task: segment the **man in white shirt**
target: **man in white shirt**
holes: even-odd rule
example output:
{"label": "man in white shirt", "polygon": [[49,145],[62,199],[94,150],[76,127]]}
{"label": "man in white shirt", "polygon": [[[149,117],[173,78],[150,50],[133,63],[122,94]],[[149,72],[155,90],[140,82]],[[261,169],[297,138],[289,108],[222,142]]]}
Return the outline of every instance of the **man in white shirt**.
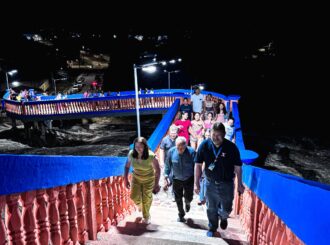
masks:
{"label": "man in white shirt", "polygon": [[191,97],[191,99],[193,111],[195,114],[196,112],[200,113],[202,112],[203,102],[203,98],[204,98],[202,94],[201,95],[200,90],[198,86],[195,90],[195,92]]}

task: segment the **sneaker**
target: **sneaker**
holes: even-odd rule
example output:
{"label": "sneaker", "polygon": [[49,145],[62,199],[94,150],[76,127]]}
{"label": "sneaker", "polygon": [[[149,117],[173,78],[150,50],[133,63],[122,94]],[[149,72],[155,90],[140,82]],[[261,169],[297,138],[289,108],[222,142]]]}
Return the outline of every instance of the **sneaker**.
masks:
{"label": "sneaker", "polygon": [[227,219],[223,219],[222,221],[221,219],[220,225],[221,229],[225,230],[227,228],[228,224]]}
{"label": "sneaker", "polygon": [[186,219],[183,217],[178,217],[177,220],[179,222],[186,222]]}
{"label": "sneaker", "polygon": [[188,213],[190,210],[190,203],[186,203],[185,206],[185,211]]}
{"label": "sneaker", "polygon": [[146,224],[150,224],[151,223],[150,218],[151,217],[147,218],[143,218],[142,223]]}
{"label": "sneaker", "polygon": [[214,236],[214,232],[210,230],[208,230],[206,234],[208,238],[209,237],[213,237]]}

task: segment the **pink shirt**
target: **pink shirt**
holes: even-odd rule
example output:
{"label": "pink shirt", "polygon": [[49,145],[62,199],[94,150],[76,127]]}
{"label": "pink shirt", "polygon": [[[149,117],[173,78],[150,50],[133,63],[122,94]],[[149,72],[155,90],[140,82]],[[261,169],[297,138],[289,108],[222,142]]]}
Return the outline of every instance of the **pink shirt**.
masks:
{"label": "pink shirt", "polygon": [[207,122],[205,119],[204,123],[205,129],[211,129],[213,124],[211,120],[211,122]]}
{"label": "pink shirt", "polygon": [[217,117],[216,121],[218,122],[225,123],[225,114],[221,113],[223,114],[218,114]]}
{"label": "pink shirt", "polygon": [[179,128],[178,132],[178,136],[182,136],[186,138],[187,142],[188,145],[189,141],[189,130],[188,132],[189,127],[193,126],[191,125],[191,121],[189,120],[181,121],[183,120],[178,120],[174,123],[177,127],[178,126],[182,125],[184,127],[180,128]]}

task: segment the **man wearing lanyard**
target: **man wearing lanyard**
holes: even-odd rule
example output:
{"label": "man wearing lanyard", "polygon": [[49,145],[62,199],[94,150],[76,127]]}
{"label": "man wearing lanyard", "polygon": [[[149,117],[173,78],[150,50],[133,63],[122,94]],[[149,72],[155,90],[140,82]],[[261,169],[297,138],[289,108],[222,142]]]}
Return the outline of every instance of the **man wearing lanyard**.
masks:
{"label": "man wearing lanyard", "polygon": [[209,222],[209,229],[206,236],[212,237],[217,230],[220,216],[221,221],[220,226],[222,229],[226,229],[228,224],[227,219],[232,210],[232,207],[234,195],[234,178],[236,173],[238,180],[238,193],[244,193],[244,187],[242,181],[242,164],[239,151],[235,144],[224,138],[226,132],[223,124],[219,122],[216,122],[211,129],[211,139],[204,140],[199,147],[195,159],[195,192],[198,194],[200,190],[200,179],[202,171],[202,163],[205,162],[206,189],[205,194],[207,202],[207,214]]}

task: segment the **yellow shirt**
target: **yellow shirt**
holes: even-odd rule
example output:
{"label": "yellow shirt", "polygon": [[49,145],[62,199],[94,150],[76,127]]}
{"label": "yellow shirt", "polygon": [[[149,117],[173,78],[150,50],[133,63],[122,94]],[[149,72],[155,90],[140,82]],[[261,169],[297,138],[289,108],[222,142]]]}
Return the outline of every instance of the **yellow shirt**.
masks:
{"label": "yellow shirt", "polygon": [[133,177],[134,177],[139,181],[143,182],[148,181],[152,178],[152,180],[155,176],[153,165],[153,159],[155,158],[155,154],[150,150],[149,151],[149,155],[148,159],[144,160],[140,160],[133,158],[133,150],[131,150],[128,155],[128,157],[133,167]]}

